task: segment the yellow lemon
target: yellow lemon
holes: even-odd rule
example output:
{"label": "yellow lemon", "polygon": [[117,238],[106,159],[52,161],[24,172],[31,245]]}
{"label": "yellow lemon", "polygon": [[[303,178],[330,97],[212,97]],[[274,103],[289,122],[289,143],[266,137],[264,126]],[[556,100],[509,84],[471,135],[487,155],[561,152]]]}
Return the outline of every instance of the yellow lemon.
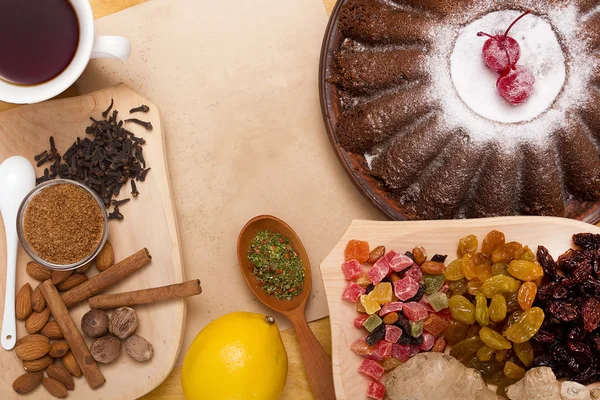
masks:
{"label": "yellow lemon", "polygon": [[182,384],[186,400],[275,400],[280,397],[286,381],[288,364],[286,352],[276,323],[273,318],[249,312],[235,312],[223,316],[209,323],[195,338],[185,357],[182,372]]}

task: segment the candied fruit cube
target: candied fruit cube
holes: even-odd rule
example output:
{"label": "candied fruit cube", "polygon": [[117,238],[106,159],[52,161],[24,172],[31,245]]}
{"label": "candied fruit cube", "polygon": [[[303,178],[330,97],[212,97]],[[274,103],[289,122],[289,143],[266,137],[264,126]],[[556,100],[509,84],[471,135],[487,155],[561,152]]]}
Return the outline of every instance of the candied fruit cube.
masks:
{"label": "candied fruit cube", "polygon": [[392,343],[396,343],[403,333],[402,329],[394,325],[386,325],[385,330],[385,340],[388,342]]}
{"label": "candied fruit cube", "polygon": [[400,365],[402,364],[402,362],[394,357],[383,359],[382,366],[384,369],[384,371],[388,372],[394,369]]}
{"label": "candied fruit cube", "polygon": [[391,357],[392,347],[392,343],[385,340],[381,340],[381,341],[377,343],[374,347],[373,352],[376,355],[380,358],[383,359]]}
{"label": "candied fruit cube", "polygon": [[348,300],[354,303],[362,296],[366,292],[365,288],[364,288],[353,282],[349,282],[346,287],[342,295],[342,299]]}
{"label": "candied fruit cube", "polygon": [[420,350],[427,351],[431,350],[434,346],[435,338],[432,334],[425,332],[423,334],[423,341],[419,347]]}
{"label": "candied fruit cube", "polygon": [[405,273],[405,277],[409,277],[413,278],[416,282],[420,282],[422,280],[423,276],[421,269],[417,264],[413,264]]}
{"label": "candied fruit cube", "polygon": [[405,255],[400,253],[396,253],[392,250],[385,255],[386,259],[389,265],[391,270],[396,272],[400,272],[412,266],[414,261],[409,257]]}
{"label": "candied fruit cube", "polygon": [[411,298],[416,295],[419,289],[419,285],[411,276],[407,276],[403,278],[394,282],[394,291],[399,300],[405,301]]}
{"label": "candied fruit cube", "polygon": [[362,273],[362,274],[356,281],[357,284],[363,287],[366,287],[373,283],[372,282],[368,277],[366,273]]}
{"label": "candied fruit cube", "polygon": [[423,275],[423,280],[426,286],[426,294],[430,295],[437,292],[441,289],[445,282],[444,275]]}
{"label": "candied fruit cube", "polygon": [[431,313],[435,312],[435,311],[430,304],[428,300],[428,298],[423,297],[417,302],[422,305],[426,308],[429,313]]}
{"label": "candied fruit cube", "polygon": [[419,321],[424,319],[428,316],[428,312],[427,308],[423,305],[419,303],[413,302],[403,303],[403,313],[409,320],[414,321]]}
{"label": "candied fruit cube", "polygon": [[394,324],[398,321],[399,317],[397,312],[393,312],[388,314],[383,317],[383,322],[388,325],[390,325]]}
{"label": "candied fruit cube", "polygon": [[387,262],[383,257],[375,263],[367,273],[367,277],[371,280],[373,284],[378,284],[389,274],[390,270],[389,264]]}
{"label": "candied fruit cube", "polygon": [[350,348],[351,350],[352,351],[356,354],[363,357],[367,357],[371,355],[373,352],[373,348],[369,346],[366,342],[366,337],[361,338],[357,339],[351,344]]}
{"label": "candied fruit cube", "polygon": [[390,313],[394,312],[398,312],[402,310],[403,303],[399,302],[388,302],[382,306],[381,310],[379,313],[380,316],[384,316]]}
{"label": "candied fruit cube", "polygon": [[439,292],[434,293],[428,296],[428,301],[431,306],[435,312],[438,312],[444,309],[448,308],[448,298],[446,294]]}
{"label": "candied fruit cube", "polygon": [[440,335],[449,325],[449,321],[443,318],[436,314],[430,314],[423,322],[423,329],[427,332],[434,336]]}
{"label": "candied fruit cube", "polygon": [[386,392],[386,389],[385,385],[379,382],[375,381],[371,381],[368,386],[367,395],[369,398],[377,400],[383,400],[385,396]]}
{"label": "candied fruit cube", "polygon": [[364,359],[359,368],[358,367],[358,372],[371,378],[375,380],[379,380],[383,374],[384,370],[382,366],[377,362],[373,360],[369,359]]}
{"label": "candied fruit cube", "polygon": [[356,311],[359,313],[366,313],[366,311],[361,301],[357,301],[356,304]]}
{"label": "candied fruit cube", "polygon": [[374,289],[369,295],[376,301],[381,305],[383,305],[392,301],[392,284],[389,282],[382,282],[375,285]]}
{"label": "candied fruit cube", "polygon": [[345,261],[348,261],[354,259],[358,260],[358,262],[363,263],[367,261],[370,253],[369,246],[368,242],[357,240],[350,240],[347,244],[345,248],[344,253]]}
{"label": "candied fruit cube", "polygon": [[363,325],[367,331],[371,333],[375,328],[383,323],[382,319],[376,314],[372,314],[368,316],[368,318],[364,321]]}
{"label": "candied fruit cube", "polygon": [[415,338],[416,338],[422,335],[423,331],[423,323],[422,321],[412,322],[414,321],[409,321],[410,325],[410,335]]}
{"label": "candied fruit cube", "polygon": [[345,279],[349,281],[354,280],[360,277],[363,273],[363,269],[360,263],[355,259],[346,262],[342,264],[342,269]]}
{"label": "candied fruit cube", "polygon": [[392,351],[392,357],[393,357],[403,362],[405,362],[410,358],[419,353],[419,345],[409,345],[393,344]]}
{"label": "candied fruit cube", "polygon": [[364,294],[360,296],[360,301],[368,314],[373,314],[380,310],[381,307],[380,304],[369,295],[364,295]]}
{"label": "candied fruit cube", "polygon": [[369,318],[369,315],[368,314],[364,314],[355,318],[353,324],[355,328],[359,329],[363,327],[363,323]]}

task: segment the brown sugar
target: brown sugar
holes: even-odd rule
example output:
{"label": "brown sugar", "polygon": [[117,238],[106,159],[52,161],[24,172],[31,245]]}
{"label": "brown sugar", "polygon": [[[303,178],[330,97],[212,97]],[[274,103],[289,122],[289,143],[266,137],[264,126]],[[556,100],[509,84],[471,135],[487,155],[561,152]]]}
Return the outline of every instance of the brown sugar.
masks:
{"label": "brown sugar", "polygon": [[34,252],[42,259],[53,264],[64,265],[76,263],[91,255],[99,247],[104,231],[104,219],[100,207],[94,198],[84,189],[76,185],[67,183],[52,185],[43,189],[31,199],[25,211],[23,225],[23,231],[25,239]]}

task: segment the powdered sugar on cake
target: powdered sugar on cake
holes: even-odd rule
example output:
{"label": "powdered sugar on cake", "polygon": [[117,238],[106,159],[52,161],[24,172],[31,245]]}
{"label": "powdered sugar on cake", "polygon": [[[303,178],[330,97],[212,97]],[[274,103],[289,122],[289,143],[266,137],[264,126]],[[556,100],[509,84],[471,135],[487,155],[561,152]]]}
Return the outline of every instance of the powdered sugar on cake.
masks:
{"label": "powdered sugar on cake", "polygon": [[481,53],[485,38],[477,37],[477,32],[484,31],[493,34],[503,33],[506,28],[523,11],[509,10],[497,11],[485,14],[474,10],[472,19],[465,25],[450,22],[431,30],[433,46],[430,51],[429,67],[432,79],[431,95],[440,106],[442,116],[448,128],[462,128],[475,144],[496,141],[510,148],[523,141],[543,141],[554,131],[568,122],[568,111],[584,101],[591,74],[596,66],[597,59],[586,50],[578,29],[581,17],[575,5],[553,6],[544,5],[545,14],[530,14],[523,18],[511,31],[510,35],[518,41],[521,47],[521,57],[518,63],[529,67],[535,75],[534,93],[524,105],[512,106],[503,100],[497,92],[496,83],[499,75],[485,66]]}

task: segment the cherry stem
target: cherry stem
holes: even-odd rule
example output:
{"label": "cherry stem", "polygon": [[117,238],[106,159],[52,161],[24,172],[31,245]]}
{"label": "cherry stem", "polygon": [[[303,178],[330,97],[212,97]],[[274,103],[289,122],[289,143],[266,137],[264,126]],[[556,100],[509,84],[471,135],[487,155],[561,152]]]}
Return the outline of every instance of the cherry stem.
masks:
{"label": "cherry stem", "polygon": [[521,15],[515,20],[513,21],[504,34],[504,37],[506,37],[514,25],[521,19],[527,15],[531,13],[532,12],[528,10]]}
{"label": "cherry stem", "polygon": [[477,36],[481,37],[482,36],[486,36],[492,39],[495,39],[494,36],[491,35],[484,32],[479,32],[478,31]]}

